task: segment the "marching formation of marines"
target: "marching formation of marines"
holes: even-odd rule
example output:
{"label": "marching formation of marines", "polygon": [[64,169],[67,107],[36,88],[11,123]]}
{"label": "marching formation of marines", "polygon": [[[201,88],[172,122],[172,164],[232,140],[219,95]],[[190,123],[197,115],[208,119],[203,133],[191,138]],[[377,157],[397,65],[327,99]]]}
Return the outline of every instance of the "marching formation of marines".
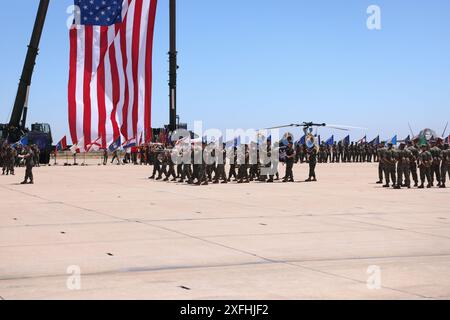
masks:
{"label": "marching formation of marines", "polygon": [[377,151],[379,159],[378,171],[379,179],[378,184],[384,184],[383,187],[388,188],[392,186],[395,189],[416,187],[421,189],[434,187],[435,185],[440,188],[446,188],[446,182],[448,175],[450,178],[450,154],[449,145],[440,143],[432,139],[429,143],[422,143],[416,146],[413,142],[403,143],[396,149],[391,143],[386,147],[382,144],[380,144]]}
{"label": "marching formation of marines", "polygon": [[[378,162],[378,146],[368,143],[357,143],[353,142],[349,144],[346,144],[341,141],[330,145],[323,143],[316,150],[316,163],[337,163]],[[131,162],[138,164],[138,157],[141,164],[146,162],[146,159],[152,159],[151,150],[151,146],[143,146],[130,153],[129,157]],[[297,143],[294,148],[295,150],[295,163],[309,163],[308,149],[306,144]],[[127,159],[124,159],[124,163],[127,163]]]}
{"label": "marching formation of marines", "polygon": [[[338,143],[328,147],[323,144],[319,147],[309,149],[304,145],[295,145],[290,140],[287,146],[279,149],[280,161],[285,167],[285,174],[281,182],[294,182],[293,167],[295,163],[309,163],[309,175],[305,182],[316,181],[316,163],[363,162],[378,162],[379,180],[376,184],[384,184],[383,187],[387,188],[391,186],[395,189],[416,187],[421,189],[436,186],[440,188],[446,188],[446,181],[450,174],[450,152],[448,144],[439,143],[433,140],[428,144],[418,146],[413,142],[401,143],[397,149],[391,144],[381,143],[377,146],[366,143],[343,145],[341,150]],[[206,152],[205,163],[193,164],[196,157],[202,157],[195,152],[202,154],[207,146],[203,144],[202,148],[192,148],[191,161],[174,162],[173,158],[183,158],[179,155],[174,157],[175,149],[167,149],[162,145],[154,145],[148,148],[145,153],[153,166],[153,173],[150,178],[151,179],[201,185],[206,185],[210,183],[228,183],[232,181],[239,183],[248,183],[252,181],[257,181],[271,183],[279,179],[278,162],[276,168],[272,163],[261,164],[259,151],[256,149],[256,161],[250,162],[252,145],[245,145],[240,148],[235,147],[231,150],[224,147],[220,154],[215,154],[215,149],[210,155]],[[228,175],[225,171],[227,163],[229,168]],[[270,144],[266,153],[270,156]],[[268,168],[272,170],[269,174],[265,173]],[[213,160],[208,162],[208,157]]]}
{"label": "marching formation of marines", "polygon": [[[146,157],[153,166],[153,172],[149,179],[168,181],[191,184],[202,185],[236,182],[240,184],[255,181],[270,183],[279,180],[283,182],[294,182],[293,167],[295,163],[299,162],[299,158],[291,139],[288,139],[288,145],[281,148],[278,146],[274,147],[269,143],[263,147],[266,151],[261,153],[258,145],[254,144],[243,145],[226,148],[225,144],[220,148],[209,148],[205,142],[200,146],[193,145],[186,148],[166,148],[162,145],[156,144],[145,149]],[[317,181],[315,170],[318,157],[317,147],[307,150],[303,162],[309,162],[309,176],[306,182]],[[285,175],[281,180],[278,168],[280,161],[285,167]],[[228,173],[225,171],[228,164]],[[275,152],[271,148],[276,148]],[[272,151],[274,156],[272,159]]]}
{"label": "marching formation of marines", "polygon": [[[377,146],[369,143],[356,143],[344,144],[340,142],[329,145],[323,144],[308,149],[305,144],[294,144],[290,137],[285,146],[267,144],[265,152],[261,153],[256,143],[226,148],[225,143],[221,149],[214,148],[210,150],[205,142],[201,146],[192,144],[187,148],[179,148],[158,143],[153,143],[134,148],[121,159],[119,151],[113,152],[111,163],[124,164],[129,163],[154,166],[150,179],[200,185],[235,182],[244,183],[255,181],[270,183],[275,181],[294,182],[293,166],[297,163],[307,163],[310,167],[307,182],[317,181],[316,172],[316,164],[321,163],[378,162],[378,184],[382,184],[386,188],[392,187],[396,189],[416,187],[421,189],[435,187],[446,188],[446,181],[450,174],[450,152],[448,143],[435,140],[419,145],[413,142],[401,143],[398,148],[383,142]],[[0,165],[2,169],[2,175],[15,175],[15,167],[26,167],[26,176],[23,183],[33,183],[32,167],[39,166],[39,149],[35,144],[29,147],[20,145],[12,146],[3,142],[0,146]],[[283,163],[285,169],[284,177],[280,178],[278,163]],[[103,166],[108,163],[108,151],[102,153]],[[273,160],[272,153],[279,156]]]}

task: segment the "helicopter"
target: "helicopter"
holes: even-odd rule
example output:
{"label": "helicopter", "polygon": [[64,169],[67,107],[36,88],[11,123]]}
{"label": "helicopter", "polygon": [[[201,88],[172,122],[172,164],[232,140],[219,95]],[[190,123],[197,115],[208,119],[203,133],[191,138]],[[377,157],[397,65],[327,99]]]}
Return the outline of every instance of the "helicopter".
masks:
{"label": "helicopter", "polygon": [[[293,124],[277,126],[263,129],[264,130],[270,130],[286,128],[302,128],[305,138],[305,142],[308,149],[312,149],[314,147],[318,147],[317,134],[313,134],[313,128],[317,129],[323,127],[344,131],[349,131],[353,129],[366,130],[367,128],[358,127],[352,126],[338,125],[322,123],[306,122]],[[285,135],[283,140],[287,140],[287,137],[290,136],[293,138],[293,134],[285,134]]]}

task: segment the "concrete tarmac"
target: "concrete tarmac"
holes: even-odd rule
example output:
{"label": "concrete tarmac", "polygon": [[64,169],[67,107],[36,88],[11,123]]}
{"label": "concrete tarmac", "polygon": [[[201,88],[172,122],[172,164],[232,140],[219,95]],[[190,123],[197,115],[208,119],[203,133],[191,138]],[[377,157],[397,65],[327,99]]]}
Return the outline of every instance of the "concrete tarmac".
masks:
{"label": "concrete tarmac", "polygon": [[[377,164],[319,164],[317,169],[318,183],[233,184],[198,187],[172,183],[150,181],[151,168],[143,166],[99,166],[92,158],[88,167],[69,167],[57,166],[34,168],[35,185],[20,185],[25,169],[17,168],[15,176],[0,176],[0,299],[450,299],[450,189],[401,190],[384,189],[377,183]],[[307,177],[308,165],[295,165],[295,178],[301,182]]]}

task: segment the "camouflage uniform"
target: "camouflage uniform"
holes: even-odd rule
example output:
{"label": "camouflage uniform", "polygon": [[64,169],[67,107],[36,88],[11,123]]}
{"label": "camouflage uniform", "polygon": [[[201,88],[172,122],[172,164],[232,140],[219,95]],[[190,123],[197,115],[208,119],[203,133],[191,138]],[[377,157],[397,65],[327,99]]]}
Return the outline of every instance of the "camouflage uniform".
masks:
{"label": "camouflage uniform", "polygon": [[33,145],[31,148],[33,152],[34,156],[34,164],[36,167],[40,167],[40,151],[38,146],[37,145]]}
{"label": "camouflage uniform", "polygon": [[[10,172],[14,175],[15,168],[16,164],[16,160],[20,160],[18,158],[18,153],[16,149],[15,148],[11,148],[11,153],[10,168]],[[37,165],[35,161],[33,166]],[[34,153],[32,149],[33,155]]]}
{"label": "camouflage uniform", "polygon": [[208,185],[207,168],[203,156],[205,148],[205,144],[201,147],[196,147],[194,151],[195,155],[195,158],[197,163],[194,162],[194,176],[197,180],[196,185]]}
{"label": "camouflage uniform", "polygon": [[172,182],[176,181],[177,177],[175,170],[175,163],[173,162],[172,155],[171,151],[167,151],[165,154],[165,160],[169,168],[169,170],[165,173],[166,175],[166,179],[165,177],[164,181],[169,181],[169,179],[172,175]]}
{"label": "camouflage uniform", "polygon": [[108,150],[106,149],[104,149],[103,154],[103,165],[107,165],[108,161]]}
{"label": "camouflage uniform", "polygon": [[168,161],[166,153],[165,149],[164,151],[163,149],[160,153],[159,157],[161,165],[161,169],[157,178],[155,179],[157,180],[161,180],[164,174],[167,178],[168,174],[167,168],[168,164]]}
{"label": "camouflage uniform", "polygon": [[0,148],[0,164],[2,167],[2,175],[5,175],[6,167],[6,145],[1,145]]}
{"label": "camouflage uniform", "polygon": [[121,163],[120,157],[118,152],[116,149],[113,153],[113,157],[111,163],[111,164],[115,161],[113,160],[117,160],[117,165],[120,165]]}
{"label": "camouflage uniform", "polygon": [[33,148],[28,148],[25,154],[26,155],[20,156],[22,157],[26,160],[25,161],[26,168],[24,182],[23,180],[22,184],[26,184],[30,179],[30,182],[28,183],[33,184],[34,182],[34,180],[32,170],[35,164],[34,162],[35,158],[35,155],[32,149]]}
{"label": "camouflage uniform", "polygon": [[[150,156],[153,160],[153,171],[152,176],[148,179],[155,179],[156,175],[157,172],[159,177],[160,175],[161,177],[161,155],[155,147],[153,147],[151,151],[151,156]],[[111,164],[113,162],[112,160]]]}
{"label": "camouflage uniform", "polygon": [[360,162],[366,162],[367,160],[367,147],[365,143],[360,146]]}
{"label": "camouflage uniform", "polygon": [[402,148],[397,151],[397,187],[405,187],[410,188],[411,186],[410,175],[410,161],[412,154],[408,149],[402,149]]}
{"label": "camouflage uniform", "polygon": [[233,177],[237,182],[237,175],[236,171],[237,161],[237,148],[233,148],[230,153],[230,166],[229,170],[228,181],[231,181],[231,177]]}
{"label": "camouflage uniform", "polygon": [[373,158],[375,161],[374,156],[375,152],[374,148],[372,144],[368,144],[366,148],[367,148],[367,162],[372,162]]}
{"label": "camouflage uniform", "polygon": [[442,161],[441,166],[441,188],[446,188],[446,184],[445,186],[446,180],[448,174],[450,180],[450,150],[447,144],[441,152],[441,157]]}
{"label": "camouflage uniform", "polygon": [[6,175],[10,174],[13,175],[14,175],[14,170],[16,155],[16,151],[13,147],[9,146],[8,146],[6,150],[5,159],[5,163],[4,167],[6,168]]}
{"label": "camouflage uniform", "polygon": [[240,160],[238,174],[238,183],[248,183],[249,181],[248,169],[249,159],[248,147],[246,146],[245,145],[245,149],[240,148]]}
{"label": "camouflage uniform", "polygon": [[[383,174],[385,171],[385,166],[384,159],[385,153],[387,150],[387,148],[383,147],[379,147],[377,151],[377,156],[379,160],[378,170],[379,182],[378,180],[377,184],[382,184],[383,182]],[[387,180],[389,178],[386,178],[386,182]]]}
{"label": "camouflage uniform", "polygon": [[286,150],[286,171],[285,176],[283,180],[283,182],[294,182],[293,171],[293,167],[295,160],[295,153],[294,149],[290,146],[288,146]]}
{"label": "camouflage uniform", "polygon": [[225,145],[222,150],[218,150],[217,154],[216,155],[216,161],[217,165],[214,179],[214,183],[219,183],[219,180],[222,180],[222,183],[227,183],[227,178],[225,169],[227,154],[226,155]]}
{"label": "camouflage uniform", "polygon": [[186,181],[187,179],[188,183],[192,183],[192,169],[191,165],[193,160],[192,153],[190,155],[190,150],[188,149],[186,150],[182,150],[180,155],[182,158],[181,163],[182,161],[182,167],[181,176],[179,182],[183,183],[185,179]]}
{"label": "camouflage uniform", "polygon": [[215,149],[211,150],[213,151],[208,151],[205,156],[206,156],[206,160],[208,161],[206,165],[206,171],[209,183],[210,182],[212,182],[212,177],[214,173],[215,175],[216,170],[215,151]]}
{"label": "camouflage uniform", "polygon": [[331,164],[332,158],[331,146],[330,145],[326,145],[327,161],[326,159],[327,164],[329,161]]}
{"label": "camouflage uniform", "polygon": [[424,188],[425,177],[426,178],[428,183],[427,188],[431,188],[431,173],[430,169],[432,160],[432,156],[430,152],[424,149],[420,152],[418,159],[419,161],[419,165],[421,184],[418,188]]}
{"label": "camouflage uniform", "polygon": [[309,157],[309,178],[305,181],[317,181],[315,170],[317,162],[317,152],[316,148],[313,147],[312,149],[308,151]]}
{"label": "camouflage uniform", "polygon": [[338,144],[334,143],[331,148],[332,154],[332,159],[331,161],[332,163],[339,162],[338,157],[337,149],[337,145]]}
{"label": "camouflage uniform", "polygon": [[338,155],[337,160],[338,163],[342,161],[343,162],[345,162],[344,157],[344,148],[342,144],[342,142],[339,142],[337,146]]}
{"label": "camouflage uniform", "polygon": [[193,184],[195,179],[197,178],[197,171],[198,173],[197,167],[195,163],[196,154],[195,151],[196,150],[194,146],[192,146],[190,150],[185,152],[190,152],[190,164],[188,167],[185,163],[184,170],[185,174],[188,179],[187,183],[189,184]]}
{"label": "camouflage uniform", "polygon": [[326,155],[325,146],[326,145],[322,144],[319,149],[319,157],[318,162],[321,163],[325,163],[326,161]]}
{"label": "camouflage uniform", "polygon": [[416,147],[412,146],[410,146],[407,148],[410,152],[410,162],[409,160],[410,166],[410,171],[412,178],[414,182],[414,186],[417,187],[418,185],[417,163],[417,160],[419,155],[419,151]]}
{"label": "camouflage uniform", "polygon": [[349,150],[349,153],[348,162],[355,162],[356,156],[356,148],[353,141],[352,143],[351,141],[351,143],[348,150]]}
{"label": "camouflage uniform", "polygon": [[392,184],[395,188],[396,184],[396,168],[395,164],[396,154],[394,149],[392,148],[388,148],[385,153],[384,158],[385,161],[384,168],[386,182],[385,187],[389,187],[390,182],[390,178],[392,180]]}
{"label": "camouflage uniform", "polygon": [[259,156],[259,151],[256,145],[253,145],[252,148],[252,158],[255,153],[256,155],[256,159],[251,158],[250,170],[249,174],[250,178],[250,181],[259,180],[260,176],[260,172],[259,163],[260,161]]}
{"label": "camouflage uniform", "polygon": [[430,149],[430,152],[432,156],[432,163],[430,169],[431,182],[431,186],[433,186],[435,177],[438,184],[439,187],[441,183],[440,170],[440,164],[441,160],[440,156],[441,154],[441,150],[439,147],[435,146]]}

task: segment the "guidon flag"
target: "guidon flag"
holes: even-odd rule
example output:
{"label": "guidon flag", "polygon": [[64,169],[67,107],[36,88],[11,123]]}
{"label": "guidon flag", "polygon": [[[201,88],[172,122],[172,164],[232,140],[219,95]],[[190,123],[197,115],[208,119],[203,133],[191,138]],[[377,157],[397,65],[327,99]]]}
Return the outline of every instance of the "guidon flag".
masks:
{"label": "guidon flag", "polygon": [[67,149],[67,139],[65,135],[58,143],[56,146],[56,151],[63,151]]}

